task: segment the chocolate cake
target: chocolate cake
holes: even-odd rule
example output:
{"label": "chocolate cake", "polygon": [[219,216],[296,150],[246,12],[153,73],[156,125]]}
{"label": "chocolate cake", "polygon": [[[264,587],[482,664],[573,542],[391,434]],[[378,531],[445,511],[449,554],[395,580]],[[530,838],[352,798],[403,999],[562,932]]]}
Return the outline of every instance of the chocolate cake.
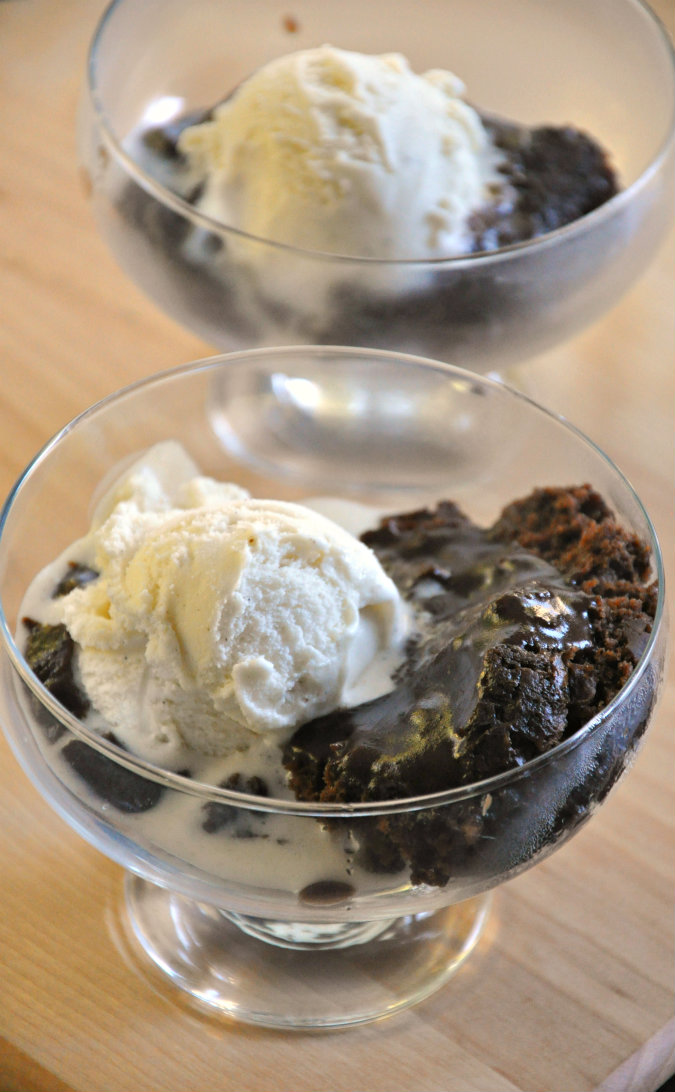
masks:
{"label": "chocolate cake", "polygon": [[492,250],[538,237],[571,223],[598,208],[618,192],[617,179],[604,150],[588,135],[573,127],[542,126],[531,129],[498,120],[486,120],[486,128],[491,132],[495,145],[506,154],[501,170],[505,180],[503,197],[499,204],[476,212],[471,222],[474,238],[474,251]]}
{"label": "chocolate cake", "polygon": [[[349,803],[397,800],[466,786],[524,765],[567,739],[612,700],[633,670],[651,631],[657,589],[649,582],[650,561],[646,546],[620,528],[602,498],[588,486],[568,489],[540,489],[507,507],[492,527],[480,530],[453,503],[385,519],[378,529],[363,536],[415,610],[419,629],[391,694],[351,710],[340,710],[300,727],[285,747],[284,760],[298,799]],[[464,868],[476,869],[479,846],[482,867],[495,867],[489,843],[491,826],[508,822],[511,811],[525,807],[526,780],[521,788],[499,792],[496,808],[469,799],[465,805],[393,814],[361,825],[362,857],[373,869],[396,870],[409,863],[413,881],[442,885]],[[552,833],[561,822],[574,827],[619,774],[630,746],[625,738],[611,737],[548,828]],[[645,729],[647,710],[627,732],[631,739]]]}

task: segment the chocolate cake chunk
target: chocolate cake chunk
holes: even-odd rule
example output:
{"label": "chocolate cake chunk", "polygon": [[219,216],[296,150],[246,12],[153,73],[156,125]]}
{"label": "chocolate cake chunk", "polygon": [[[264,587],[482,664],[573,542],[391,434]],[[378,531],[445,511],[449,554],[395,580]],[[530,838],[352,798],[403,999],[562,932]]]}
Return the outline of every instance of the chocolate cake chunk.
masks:
{"label": "chocolate cake chunk", "polygon": [[[390,694],[350,710],[338,710],[299,728],[286,746],[283,758],[298,799],[355,803],[408,798],[469,785],[520,766],[555,747],[607,705],[627,680],[648,640],[655,609],[655,588],[647,583],[650,557],[644,544],[621,528],[600,496],[587,485],[566,489],[540,489],[506,507],[492,528],[478,528],[452,503],[387,518],[364,537],[415,611],[418,627]],[[504,809],[527,806],[511,789],[499,795],[500,806],[485,813],[471,800],[464,806],[395,814],[360,825],[362,863],[379,871],[409,863],[413,882],[443,884],[459,869],[476,868],[477,847],[486,866],[490,824],[510,821]],[[609,738],[586,772],[589,782],[578,784],[563,806],[569,826],[581,822],[596,793],[605,791],[620,772],[633,739],[646,725],[646,711],[621,741]],[[548,829],[559,829],[553,816]]]}
{"label": "chocolate cake chunk", "polygon": [[183,131],[191,125],[201,124],[211,119],[213,111],[209,109],[186,112],[163,125],[154,126],[145,130],[142,137],[143,144],[147,151],[165,161],[174,161],[182,167],[186,167],[186,160],[178,147],[178,140]]}
{"label": "chocolate cake chunk", "polygon": [[[203,805],[204,818],[202,824],[202,829],[208,833],[216,833],[224,828],[240,837],[251,837],[256,836],[249,821],[254,817],[252,813],[242,809],[215,801],[211,801]],[[222,783],[220,787],[231,791],[264,797],[268,797],[268,786],[264,779],[256,775],[247,777],[238,772],[234,772]]]}
{"label": "chocolate cake chunk", "polygon": [[[61,752],[70,766],[89,786],[96,795],[119,811],[133,814],[145,812],[156,806],[164,794],[164,787],[158,782],[140,775],[124,766],[80,739],[70,739]],[[111,732],[102,736],[124,751],[121,743]]]}
{"label": "chocolate cake chunk", "polygon": [[[75,679],[74,666],[75,645],[65,626],[43,624],[25,616],[22,620],[28,632],[24,653],[28,665],[40,681],[66,709],[79,718],[86,716],[90,706],[89,700]],[[57,598],[97,578],[99,573],[87,566],[71,562],[53,589],[52,598]],[[48,737],[52,741],[56,741],[66,729],[36,699],[33,704]]]}
{"label": "chocolate cake chunk", "polygon": [[315,788],[323,778],[320,799],[348,801],[403,798],[456,787],[522,763],[559,742],[566,735],[569,692],[567,664],[571,650],[592,643],[589,615],[593,597],[577,589],[543,557],[522,549],[516,539],[474,526],[453,502],[444,502],[433,511],[423,510],[391,517],[363,536],[415,612],[418,630],[390,695],[347,711],[338,710],[297,730],[285,752],[295,790],[307,799],[306,772]]}
{"label": "chocolate cake chunk", "polygon": [[501,172],[505,180],[504,194],[501,201],[474,214],[471,220],[475,251],[496,249],[543,235],[575,221],[606,202],[618,192],[616,176],[605,153],[591,137],[575,128],[546,126],[530,129],[498,121],[487,121],[486,126],[492,133],[496,146],[506,153]]}
{"label": "chocolate cake chunk", "polygon": [[570,582],[598,592],[615,587],[622,582],[641,585],[647,578],[650,570],[650,556],[646,545],[635,535],[626,533],[618,524],[602,498],[588,485],[566,490],[546,488],[535,490],[528,498],[508,504],[492,531],[493,538],[516,540],[526,549],[550,561],[565,573]]}
{"label": "chocolate cake chunk", "polygon": [[39,680],[54,696],[60,703],[78,718],[85,716],[89,708],[89,701],[75,680],[73,669],[73,659],[75,651],[74,641],[63,624],[52,625],[39,623],[29,618],[24,618],[23,622],[29,632],[24,652],[27,663]]}
{"label": "chocolate cake chunk", "polygon": [[73,562],[69,562],[68,567],[64,575],[59,581],[53,591],[52,597],[56,598],[67,595],[71,591],[78,587],[81,587],[97,579],[99,575],[97,571],[90,567],[80,563]]}

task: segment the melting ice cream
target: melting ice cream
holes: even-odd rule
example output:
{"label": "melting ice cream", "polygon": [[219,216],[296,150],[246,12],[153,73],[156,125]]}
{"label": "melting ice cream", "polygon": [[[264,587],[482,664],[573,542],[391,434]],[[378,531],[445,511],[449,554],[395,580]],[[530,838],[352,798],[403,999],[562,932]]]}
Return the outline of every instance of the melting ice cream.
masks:
{"label": "melting ice cream", "polygon": [[450,72],[436,69],[418,76],[401,54],[368,55],[326,46],[281,56],[254,73],[203,122],[185,129],[178,144],[204,188],[197,206],[212,218],[263,238],[316,251],[383,259],[428,259],[469,250],[472,241],[467,226],[469,214],[489,201],[489,187],[498,179],[497,164],[504,156],[496,150],[476,111],[464,101],[464,84]]}
{"label": "melting ice cream", "polygon": [[73,552],[100,576],[50,603],[51,620],[63,622],[76,643],[80,681],[92,704],[120,739],[137,753],[166,762],[184,744],[208,754],[223,754],[246,747],[255,734],[292,728],[316,716],[358,699],[364,685],[372,697],[389,685],[385,661],[395,661],[403,630],[399,594],[370,549],[329,519],[301,505],[253,498],[242,488],[203,477],[179,445],[168,443],[155,447],[128,470],[98,504],[90,531]]}

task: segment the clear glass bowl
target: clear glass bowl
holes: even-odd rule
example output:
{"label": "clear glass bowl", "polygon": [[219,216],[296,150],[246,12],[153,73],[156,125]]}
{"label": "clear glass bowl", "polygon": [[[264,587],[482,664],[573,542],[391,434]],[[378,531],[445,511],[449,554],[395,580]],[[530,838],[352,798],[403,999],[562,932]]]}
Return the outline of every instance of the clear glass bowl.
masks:
{"label": "clear glass bowl", "polygon": [[[643,270],[671,219],[675,77],[671,47],[661,25],[639,0],[483,0],[478,18],[475,0],[427,0],[422,8],[409,0],[371,3],[365,20],[359,0],[330,4],[315,0],[300,0],[292,6],[268,0],[115,0],[103,17],[92,45],[80,127],[81,158],[98,226],[125,272],[173,318],[225,352],[272,344],[347,344],[406,351],[498,373],[570,337],[606,310]],[[418,72],[435,67],[451,68],[465,81],[471,101],[483,111],[526,124],[573,124],[591,133],[610,152],[624,191],[591,214],[538,240],[469,257],[405,262],[350,258],[289,247],[250,236],[203,216],[151,175],[134,133],[218,103],[246,76],[277,55],[325,43],[365,52],[403,51]]]}
{"label": "clear glass bowl", "polygon": [[[659,690],[665,646],[663,574],[655,533],[638,498],[616,467],[577,430],[502,384],[448,365],[373,350],[321,347],[288,347],[215,357],[151,377],[98,403],[55,436],[24,472],[5,505],[0,526],[1,657],[0,712],[4,730],[23,769],[54,809],[87,840],[126,869],[130,936],[163,972],[198,1003],[238,1019],[278,1027],[329,1027],[362,1022],[411,1004],[440,986],[473,948],[486,918],[488,892],[552,852],[585,823],[629,764],[643,736]],[[357,805],[315,804],[258,797],[211,787],[149,765],[92,732],[61,706],[31,672],[14,638],[26,588],[34,576],[89,526],[92,504],[113,473],[152,443],[178,439],[206,473],[247,486],[255,495],[295,500],[321,495],[368,504],[386,512],[408,510],[446,498],[454,499],[477,523],[489,525],[505,504],[539,486],[590,483],[607,499],[622,524],[650,544],[660,591],[656,619],[648,645],[625,687],[594,721],[538,759],[477,784],[414,799]],[[414,883],[409,869],[371,872],[358,851],[371,845],[383,823],[428,842],[448,882]],[[201,826],[206,814],[217,820],[211,834]]]}

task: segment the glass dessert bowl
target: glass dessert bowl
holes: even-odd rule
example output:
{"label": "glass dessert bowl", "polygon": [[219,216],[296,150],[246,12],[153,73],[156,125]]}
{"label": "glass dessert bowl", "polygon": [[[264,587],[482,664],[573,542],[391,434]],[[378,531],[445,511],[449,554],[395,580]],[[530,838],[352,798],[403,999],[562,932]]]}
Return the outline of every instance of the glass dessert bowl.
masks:
{"label": "glass dessert bowl", "polygon": [[[368,349],[281,347],[215,357],[154,376],[101,401],[66,427],[35,457],[6,501],[1,523],[2,725],[20,765],[57,813],[87,840],[125,869],[128,934],[139,953],[201,1008],[243,1021],[284,1028],[335,1027],[369,1021],[413,1004],[444,984],[474,947],[487,920],[490,891],[561,846],[587,821],[628,766],[644,734],[660,687],[665,640],[663,576],[658,542],[643,506],[617,468],[584,435],[504,385],[442,363]],[[347,710],[327,711],[265,746],[258,766],[236,750],[214,768],[190,748],[168,766],[149,761],[87,719],[65,644],[28,651],[36,617],[98,582],[73,539],[105,521],[117,502],[128,506],[141,480],[144,510],[161,509],[155,478],[134,461],[178,442],[205,476],[330,515],[366,542],[431,627],[430,643],[411,640],[403,687]],[[551,535],[567,542],[585,527],[583,557],[572,549],[564,583],[535,543],[538,517],[512,500],[527,496],[574,514],[579,526]],[[413,687],[412,741],[387,737],[389,704]],[[427,647],[451,683],[454,713],[434,719],[443,678],[427,670]],[[498,633],[509,667],[494,679],[477,674]],[[329,775],[319,770],[324,744],[342,763]],[[595,664],[590,617],[615,651],[598,646]],[[359,715],[385,708],[372,737]],[[433,629],[436,618],[444,625],[448,606],[463,630]],[[510,681],[530,674],[536,683],[506,696]],[[572,643],[579,661],[561,665]],[[407,517],[378,523],[382,514],[409,513]],[[416,790],[402,798],[397,779]]]}
{"label": "glass dessert bowl", "polygon": [[[187,6],[179,0],[115,1],[104,15],[92,44],[80,128],[81,159],[98,226],[125,272],[170,315],[224,352],[277,344],[351,344],[417,353],[480,371],[502,371],[570,337],[610,307],[646,266],[671,219],[675,73],[670,42],[651,12],[638,0],[598,5],[589,0],[568,0],[554,5],[535,0],[492,0],[477,19],[473,0],[442,0],[425,4],[423,20],[416,5],[403,0],[371,7],[366,22],[355,0],[336,6],[301,0],[296,5],[200,0]],[[184,163],[175,143],[186,119],[197,120],[273,58],[325,44],[368,54],[403,52],[416,73],[439,68],[454,71],[467,87],[467,100],[486,118],[500,118],[526,126],[573,126],[588,134],[605,150],[618,176],[619,192],[592,210],[533,239],[454,257],[373,257],[296,243],[292,229],[282,242],[229,225],[184,182]],[[258,207],[292,186],[282,178],[265,196],[252,191],[250,202]],[[374,213],[359,227],[345,220],[356,241],[370,234]],[[414,192],[392,218],[400,225],[411,217]],[[559,150],[555,175],[568,154]]]}

